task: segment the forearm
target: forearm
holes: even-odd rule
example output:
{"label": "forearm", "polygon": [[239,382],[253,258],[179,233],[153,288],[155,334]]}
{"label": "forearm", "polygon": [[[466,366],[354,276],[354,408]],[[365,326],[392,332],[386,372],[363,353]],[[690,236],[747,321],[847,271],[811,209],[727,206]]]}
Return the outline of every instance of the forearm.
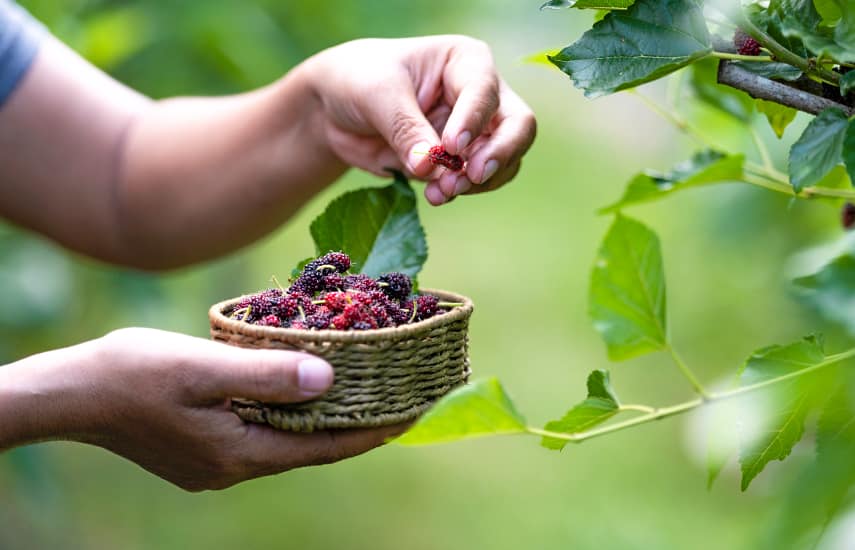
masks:
{"label": "forearm", "polygon": [[91,410],[92,395],[83,375],[93,360],[93,343],[86,343],[77,346],[38,354],[0,368],[0,451],[35,442],[59,439],[85,441],[94,440],[96,422]]}
{"label": "forearm", "polygon": [[320,104],[301,65],[275,84],[250,93],[222,98],[193,98],[166,100],[146,111],[134,123],[126,139],[119,183],[119,201],[122,237],[127,244],[128,256],[123,262],[146,268],[170,268],[213,257],[247,244],[276,228],[315,194],[341,175],[346,169],[325,143]]}
{"label": "forearm", "polygon": [[346,169],[326,145],[317,119],[319,102],[305,72],[299,67],[278,82],[254,92],[222,98],[188,98],[153,102],[108,77],[56,40],[46,40],[30,70],[0,114],[0,215],[52,238],[74,250],[115,263],[153,269],[177,267],[235,249],[274,229],[311,197]]}

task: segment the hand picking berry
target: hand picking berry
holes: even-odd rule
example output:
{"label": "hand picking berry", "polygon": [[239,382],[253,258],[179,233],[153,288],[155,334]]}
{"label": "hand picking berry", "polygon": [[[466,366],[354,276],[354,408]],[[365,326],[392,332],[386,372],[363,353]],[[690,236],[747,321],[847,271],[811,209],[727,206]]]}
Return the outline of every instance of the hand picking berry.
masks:
{"label": "hand picking berry", "polygon": [[349,274],[350,258],[342,252],[331,252],[306,264],[301,273],[288,289],[270,289],[244,298],[234,306],[230,315],[232,319],[261,326],[278,327],[306,330],[366,330],[395,327],[431,318],[461,304],[441,302],[437,296],[425,294],[412,295],[413,283],[408,275],[396,272],[383,274],[376,279],[364,274]]}
{"label": "hand picking berry", "polygon": [[458,155],[452,155],[446,151],[442,145],[435,145],[429,151],[429,159],[432,164],[442,166],[454,172],[458,172],[462,170],[464,166],[464,161],[462,157]]}

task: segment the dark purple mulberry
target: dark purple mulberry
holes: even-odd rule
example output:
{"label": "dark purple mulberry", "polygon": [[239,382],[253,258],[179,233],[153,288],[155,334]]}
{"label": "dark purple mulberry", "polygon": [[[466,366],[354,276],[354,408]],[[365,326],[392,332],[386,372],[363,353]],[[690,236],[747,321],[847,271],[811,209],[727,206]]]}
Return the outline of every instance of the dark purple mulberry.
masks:
{"label": "dark purple mulberry", "polygon": [[369,292],[379,290],[379,286],[375,280],[368,276],[363,274],[359,274],[355,275],[349,275],[345,277],[345,284],[346,288],[363,292]]}
{"label": "dark purple mulberry", "polygon": [[351,260],[348,255],[342,252],[329,252],[329,253],[320,258],[321,265],[332,265],[338,273],[343,273],[349,270],[351,266]]}
{"label": "dark purple mulberry", "polygon": [[394,272],[381,275],[378,280],[381,284],[381,289],[391,298],[400,302],[407,299],[412,291],[412,279],[404,273]]}

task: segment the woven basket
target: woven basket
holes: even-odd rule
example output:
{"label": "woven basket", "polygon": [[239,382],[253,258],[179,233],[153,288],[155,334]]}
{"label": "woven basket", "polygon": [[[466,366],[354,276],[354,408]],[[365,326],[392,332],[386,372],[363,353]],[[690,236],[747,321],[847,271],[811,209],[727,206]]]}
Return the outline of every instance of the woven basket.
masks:
{"label": "woven basket", "polygon": [[319,399],[297,404],[266,404],[238,398],[232,399],[232,409],[245,421],[268,424],[279,429],[301,432],[330,429],[375,427],[394,424],[415,419],[440,397],[467,380],[470,373],[468,354],[468,322],[473,310],[473,303],[466,297],[443,291],[424,289],[424,293],[436,295],[443,301],[459,302],[464,304],[426,320],[398,327],[362,331],[300,330],[259,326],[230,319],[226,316],[242,298],[238,298],[216,304],[209,310],[212,339],[247,348],[261,348],[303,351],[323,358],[333,366],[335,374],[334,386]]}

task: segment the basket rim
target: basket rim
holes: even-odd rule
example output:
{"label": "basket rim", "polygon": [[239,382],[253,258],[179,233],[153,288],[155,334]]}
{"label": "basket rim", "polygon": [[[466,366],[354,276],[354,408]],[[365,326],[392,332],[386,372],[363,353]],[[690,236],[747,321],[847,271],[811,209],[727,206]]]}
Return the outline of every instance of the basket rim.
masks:
{"label": "basket rim", "polygon": [[391,339],[423,332],[432,328],[468,318],[474,309],[474,304],[470,298],[453,292],[438,289],[422,288],[419,292],[436,295],[444,301],[460,302],[464,304],[454,308],[441,315],[435,316],[425,320],[401,326],[360,331],[344,331],[328,329],[322,330],[308,330],[254,325],[231,319],[223,314],[224,310],[250,295],[244,295],[219,302],[209,308],[209,318],[212,326],[228,330],[232,332],[258,338],[277,339],[283,337],[309,342],[370,342]]}

